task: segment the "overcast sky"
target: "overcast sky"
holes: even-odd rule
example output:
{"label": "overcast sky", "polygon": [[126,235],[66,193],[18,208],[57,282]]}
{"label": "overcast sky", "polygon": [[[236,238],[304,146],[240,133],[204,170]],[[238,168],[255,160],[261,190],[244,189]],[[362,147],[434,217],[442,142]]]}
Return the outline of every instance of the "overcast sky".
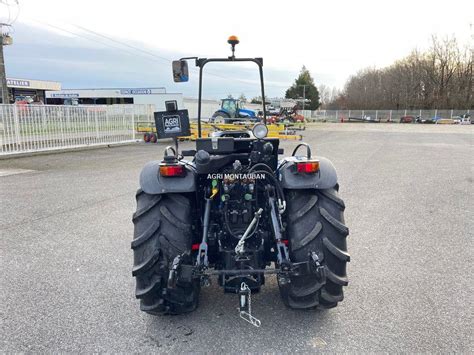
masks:
{"label": "overcast sky", "polygon": [[[183,92],[187,96],[196,96],[197,73],[192,72],[190,84],[172,84],[170,60],[185,56],[229,56],[227,37],[232,34],[238,35],[241,41],[236,52],[238,56],[263,57],[267,92],[271,96],[282,96],[304,64],[311,71],[316,83],[342,88],[348,76],[367,66],[385,66],[406,55],[414,48],[427,48],[432,34],[456,36],[460,42],[468,43],[473,33],[469,23],[474,22],[474,1],[463,0],[437,1],[370,1],[366,0],[350,1],[243,1],[174,1],[20,0],[20,14],[15,24],[14,45],[5,48],[7,76],[61,81],[64,88],[93,87],[125,87],[166,86],[169,92]],[[243,92],[249,97],[256,96],[259,90],[256,84],[257,74],[253,67],[234,65],[224,67],[217,66],[208,68],[212,75],[205,79],[206,97],[218,98],[228,93],[236,95]],[[151,53],[147,54],[97,36],[87,30],[99,33]]]}

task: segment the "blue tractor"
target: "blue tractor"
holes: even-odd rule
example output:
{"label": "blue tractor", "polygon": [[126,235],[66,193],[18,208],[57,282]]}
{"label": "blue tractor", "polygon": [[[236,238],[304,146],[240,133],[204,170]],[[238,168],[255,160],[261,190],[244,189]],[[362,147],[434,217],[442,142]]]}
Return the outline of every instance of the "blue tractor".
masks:
{"label": "blue tractor", "polygon": [[221,108],[214,113],[211,119],[211,122],[220,123],[231,123],[235,121],[247,120],[254,121],[259,121],[259,120],[254,111],[248,109],[244,109],[240,100],[231,98],[222,99]]}

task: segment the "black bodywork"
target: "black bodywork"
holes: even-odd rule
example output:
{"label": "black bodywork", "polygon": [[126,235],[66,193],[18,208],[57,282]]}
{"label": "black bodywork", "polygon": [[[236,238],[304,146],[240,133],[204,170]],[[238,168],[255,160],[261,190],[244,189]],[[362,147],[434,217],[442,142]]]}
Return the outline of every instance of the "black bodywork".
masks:
{"label": "black bodywork", "polygon": [[[248,131],[221,132],[210,138],[201,138],[201,108],[203,68],[210,62],[252,62],[258,65],[261,82],[261,95],[265,97],[263,78],[263,58],[236,58],[233,53],[229,58],[182,58],[181,60],[194,59],[200,73],[199,81],[198,130],[199,137],[196,142],[196,149],[179,153],[171,148],[166,150],[164,160],[147,163],[140,176],[141,189],[150,194],[182,193],[191,196],[194,204],[192,252],[193,265],[181,262],[186,258],[179,256],[174,260],[168,282],[170,288],[179,281],[188,282],[198,277],[205,285],[211,275],[217,275],[220,285],[228,292],[240,292],[243,282],[253,291],[258,290],[265,282],[264,274],[278,274],[279,284],[284,285],[291,275],[316,274],[324,282],[324,273],[316,253],[310,253],[306,262],[291,263],[285,233],[286,223],[283,217],[285,209],[285,190],[296,189],[321,189],[334,187],[337,183],[337,176],[333,165],[326,159],[320,157],[321,169],[316,175],[295,174],[295,163],[312,158],[309,146],[303,143],[298,146],[291,157],[279,160],[278,155],[283,153],[279,146],[279,140],[269,138],[257,139]],[[159,168],[165,162],[185,166],[186,175],[178,177],[161,177]],[[305,156],[295,156],[299,147],[308,148]],[[266,112],[263,108],[262,124],[266,124]],[[183,156],[193,156],[189,162]],[[276,267],[268,269],[273,261]],[[241,241],[245,242],[239,247]]]}
{"label": "black bodywork", "polygon": [[[160,162],[151,162],[145,167],[140,178],[141,187],[145,192],[155,194],[180,192],[192,195],[195,202],[194,229],[192,258],[195,262],[191,271],[178,273],[176,278],[200,278],[205,281],[212,275],[217,275],[220,284],[225,291],[237,293],[242,282],[246,283],[252,291],[257,291],[265,282],[265,274],[277,273],[282,280],[291,275],[322,272],[317,266],[317,257],[304,263],[291,263],[285,235],[285,224],[279,211],[284,200],[284,189],[323,189],[335,186],[337,182],[336,172],[332,164],[326,159],[318,157],[321,165],[320,172],[312,176],[295,174],[292,167],[298,161],[307,158],[294,156],[279,160],[278,153],[284,153],[279,147],[279,139],[267,139],[222,137],[197,139],[196,150],[182,152],[195,158],[190,162],[182,159],[177,162],[186,166],[187,172],[184,177],[160,177],[158,171]],[[259,209],[263,211],[245,243],[245,252],[237,255],[235,248]],[[204,232],[206,221],[206,209],[209,204],[206,232]],[[219,192],[211,199],[213,188]],[[276,263],[276,268],[268,269],[272,262]],[[203,248],[203,235],[207,236]],[[178,265],[184,269],[190,266]]]}

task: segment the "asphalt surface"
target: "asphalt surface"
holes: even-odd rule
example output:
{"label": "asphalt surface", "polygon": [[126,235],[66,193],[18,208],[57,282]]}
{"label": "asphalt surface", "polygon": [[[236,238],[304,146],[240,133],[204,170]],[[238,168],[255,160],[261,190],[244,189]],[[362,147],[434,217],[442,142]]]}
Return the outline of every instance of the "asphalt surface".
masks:
{"label": "asphalt surface", "polygon": [[[346,201],[346,222],[350,229],[348,240],[351,262],[348,266],[349,285],[345,290],[345,299],[337,308],[326,311],[296,311],[284,308],[275,280],[271,276],[261,293],[254,295],[252,302],[254,315],[263,321],[258,330],[237,317],[237,296],[223,293],[216,284],[202,290],[199,309],[189,315],[153,317],[139,311],[134,295],[134,281],[131,275],[132,255],[130,244],[133,229],[131,217],[135,207],[134,195],[137,188],[139,171],[148,160],[161,159],[164,145],[136,145],[40,156],[0,160],[0,225],[1,267],[0,280],[1,352],[297,352],[457,352],[470,353],[474,352],[473,331],[473,161],[474,126],[439,126],[368,124],[321,124],[303,133],[316,154],[330,158],[338,169],[341,195]],[[283,142],[287,152],[298,142]]]}

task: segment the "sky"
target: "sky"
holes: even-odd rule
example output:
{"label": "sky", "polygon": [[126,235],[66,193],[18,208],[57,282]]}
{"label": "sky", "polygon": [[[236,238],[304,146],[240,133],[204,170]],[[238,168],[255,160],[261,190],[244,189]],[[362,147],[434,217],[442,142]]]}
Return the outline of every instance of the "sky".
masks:
{"label": "sky", "polygon": [[[474,1],[461,0],[405,1],[334,0],[330,1],[246,1],[182,0],[178,1],[62,0],[19,0],[19,16],[13,26],[14,45],[4,48],[7,77],[53,80],[62,82],[64,88],[125,87],[166,87],[169,92],[183,92],[185,96],[197,97],[197,72],[192,69],[190,83],[173,84],[171,73],[171,60],[185,56],[224,57],[231,53],[226,40],[229,35],[237,35],[241,41],[236,50],[236,55],[243,57],[263,57],[266,93],[269,97],[281,96],[292,83],[303,65],[309,69],[317,85],[341,88],[349,76],[366,67],[384,67],[407,55],[413,49],[425,49],[429,46],[431,35],[454,36],[462,43],[472,43]],[[217,98],[243,93],[249,98],[259,95],[258,72],[255,66],[232,64],[205,67],[208,74],[204,79],[204,97]],[[7,17],[5,6],[0,6],[0,21]]]}

